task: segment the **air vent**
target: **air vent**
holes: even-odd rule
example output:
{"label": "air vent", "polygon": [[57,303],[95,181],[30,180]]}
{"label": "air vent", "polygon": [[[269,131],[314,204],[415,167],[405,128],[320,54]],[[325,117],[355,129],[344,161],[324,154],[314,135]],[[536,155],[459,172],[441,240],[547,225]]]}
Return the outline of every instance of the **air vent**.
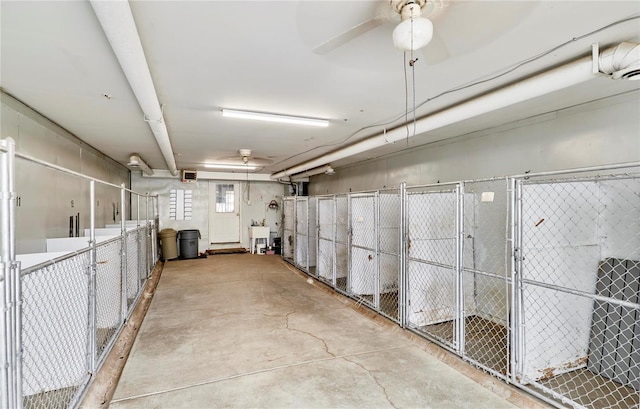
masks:
{"label": "air vent", "polygon": [[624,79],[632,80],[636,80],[640,79],[640,69],[636,69],[627,72],[621,75],[621,78]]}
{"label": "air vent", "polygon": [[197,180],[197,171],[193,170],[182,170],[182,182],[193,182]]}

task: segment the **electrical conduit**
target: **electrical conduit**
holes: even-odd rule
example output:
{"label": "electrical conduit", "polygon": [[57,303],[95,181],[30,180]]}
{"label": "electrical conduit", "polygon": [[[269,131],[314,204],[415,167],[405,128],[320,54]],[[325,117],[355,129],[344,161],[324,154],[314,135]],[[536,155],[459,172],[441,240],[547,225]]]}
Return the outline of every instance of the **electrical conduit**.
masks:
{"label": "electrical conduit", "polygon": [[[420,119],[416,123],[415,135],[424,133],[458,122],[478,116],[515,104],[582,83],[596,77],[593,71],[593,61],[591,56],[575,61],[492,92]],[[403,125],[385,133],[382,133],[280,172],[270,175],[271,179],[277,179],[293,175],[370,150],[380,147],[388,143],[392,143],[407,138],[406,129]],[[636,73],[640,68],[640,43],[623,42],[617,46],[609,48],[599,55],[598,64],[600,72],[616,78],[616,73],[627,71],[637,68]],[[640,78],[640,74],[636,74],[636,79]]]}
{"label": "electrical conduit", "polygon": [[141,108],[169,169],[173,177],[178,174],[174,156],[166,126],[147,62],[128,1],[116,1],[90,0],[91,4],[96,15]]}

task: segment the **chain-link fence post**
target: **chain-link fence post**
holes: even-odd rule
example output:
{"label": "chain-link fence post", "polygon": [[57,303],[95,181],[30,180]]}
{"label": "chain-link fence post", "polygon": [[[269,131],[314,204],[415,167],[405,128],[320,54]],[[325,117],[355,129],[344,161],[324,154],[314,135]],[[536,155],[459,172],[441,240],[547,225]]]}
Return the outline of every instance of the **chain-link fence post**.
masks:
{"label": "chain-link fence post", "polygon": [[380,311],[380,296],[381,288],[380,281],[381,277],[380,272],[380,220],[380,194],[377,190],[374,195],[374,235],[375,239],[374,244],[374,252],[376,261],[374,264],[375,271],[374,272],[374,306],[377,311]]}
{"label": "chain-link fence post", "polygon": [[125,210],[125,186],[123,182],[121,186],[121,233],[122,237],[121,266],[121,318],[121,322],[125,322],[127,317],[128,307],[127,292],[128,294],[127,283],[128,266],[127,255],[128,251]]}
{"label": "chain-link fence post", "polygon": [[512,315],[512,330],[514,334],[514,349],[513,353],[515,357],[514,378],[516,381],[520,377],[524,370],[524,353],[525,349],[524,345],[525,339],[524,335],[525,327],[523,308],[523,299],[522,294],[523,290],[522,279],[522,263],[523,259],[522,252],[522,180],[516,180],[515,185],[515,199],[513,212],[515,213],[515,230],[514,253],[515,275],[512,279],[513,283],[512,291],[512,297],[514,300],[515,311]]}
{"label": "chain-link fence post", "polygon": [[15,143],[13,139],[7,138],[0,141],[0,257],[1,303],[3,311],[0,320],[3,336],[0,347],[0,363],[2,369],[0,391],[0,401],[3,407],[22,407],[20,387],[21,382],[19,364],[19,342],[20,334],[18,305],[19,275],[20,270],[15,258],[15,178],[14,173]]}
{"label": "chain-link fence post", "polygon": [[518,318],[518,305],[516,297],[517,291],[517,285],[516,283],[518,275],[517,266],[519,258],[519,252],[518,247],[519,243],[518,234],[518,213],[519,200],[517,192],[518,187],[516,178],[510,178],[508,182],[509,188],[510,228],[510,238],[509,236],[511,265],[510,272],[510,295],[509,302],[510,310],[509,335],[509,366],[507,375],[513,383],[517,382],[517,372],[516,368],[520,360],[518,358],[517,338]]}
{"label": "chain-link fence post", "polygon": [[147,191],[145,198],[145,216],[146,234],[147,246],[146,244],[147,263],[145,271],[145,275],[147,279],[150,277],[152,261],[152,257],[153,251],[151,221],[149,217],[149,194]]}
{"label": "chain-link fence post", "polygon": [[406,324],[407,298],[407,270],[406,266],[407,248],[407,203],[406,182],[402,182],[400,185],[400,222],[398,239],[399,239],[398,247],[399,255],[399,283],[398,287],[399,307],[399,323],[402,328],[405,328]]}
{"label": "chain-link fence post", "polygon": [[95,224],[95,181],[91,180],[90,183],[90,238],[89,242],[90,250],[89,254],[88,273],[88,337],[87,360],[88,373],[92,374],[95,373],[97,361],[97,331],[96,280],[96,247]]}
{"label": "chain-link fence post", "polygon": [[455,330],[457,342],[456,348],[459,354],[464,354],[465,346],[465,338],[464,334],[465,328],[464,292],[463,283],[463,260],[464,226],[463,211],[464,189],[461,184],[456,184],[455,190],[456,200],[455,243],[455,273],[456,297],[455,295],[456,311]]}
{"label": "chain-link fence post", "polygon": [[333,215],[332,226],[332,261],[332,276],[331,280],[332,286],[335,289],[337,285],[337,251],[338,229],[338,218],[337,213],[338,209],[337,204],[337,199],[334,194],[332,202],[332,211]]}
{"label": "chain-link fence post", "polygon": [[146,239],[146,226],[145,229],[145,234],[142,234],[141,226],[140,221],[140,195],[136,195],[136,211],[137,235],[136,233],[137,238],[138,258],[137,262],[138,266],[137,271],[137,278],[138,288],[140,288],[141,284],[148,273],[145,272],[146,260],[146,246],[142,246],[146,244],[145,237]]}
{"label": "chain-link fence post", "polygon": [[157,236],[159,229],[159,199],[158,195],[155,195],[152,200],[153,212],[153,233],[152,237],[153,255],[153,262],[154,266],[157,261],[158,261],[159,257],[158,241]]}
{"label": "chain-link fence post", "polygon": [[348,294],[352,294],[351,289],[353,280],[352,275],[353,274],[352,263],[353,249],[352,251],[353,238],[352,215],[352,194],[348,194],[347,197],[347,250],[347,274],[345,288],[345,292]]}

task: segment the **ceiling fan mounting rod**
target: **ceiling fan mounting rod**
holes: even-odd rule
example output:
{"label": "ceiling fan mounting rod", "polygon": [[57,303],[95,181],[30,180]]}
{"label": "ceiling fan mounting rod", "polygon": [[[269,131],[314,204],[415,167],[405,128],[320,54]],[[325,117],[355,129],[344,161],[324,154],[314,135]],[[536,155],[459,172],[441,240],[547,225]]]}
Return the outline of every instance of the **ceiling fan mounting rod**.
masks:
{"label": "ceiling fan mounting rod", "polygon": [[406,9],[417,9],[418,11],[426,6],[427,0],[389,0],[390,6],[391,4],[392,9],[402,16],[403,15],[403,11],[407,6],[412,5],[416,5],[420,8],[413,7],[409,7]]}

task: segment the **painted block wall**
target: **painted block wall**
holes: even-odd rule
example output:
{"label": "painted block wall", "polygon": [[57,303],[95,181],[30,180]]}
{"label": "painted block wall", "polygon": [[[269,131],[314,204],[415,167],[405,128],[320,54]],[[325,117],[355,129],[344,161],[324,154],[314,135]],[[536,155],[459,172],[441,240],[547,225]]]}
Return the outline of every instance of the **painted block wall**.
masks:
{"label": "painted block wall", "polygon": [[[196,229],[200,230],[199,251],[201,252],[212,247],[209,238],[209,213],[210,189],[215,189],[215,184],[223,181],[205,180],[200,179],[194,182],[184,183],[177,179],[152,178],[142,177],[141,172],[132,172],[131,176],[132,190],[159,195],[158,201],[160,214],[159,225],[160,229],[171,228],[178,230]],[[250,244],[248,228],[252,220],[261,222],[264,220],[272,233],[277,231],[277,236],[273,233],[271,237],[282,237],[282,200],[286,186],[275,182],[260,182],[252,181],[250,192],[246,189],[246,182],[239,182],[239,189],[242,194],[240,203],[240,222],[241,246],[249,248]],[[169,220],[169,193],[171,189],[193,190],[192,220]],[[267,208],[271,200],[276,200],[280,206],[277,211]],[[141,218],[146,218],[145,207],[141,202],[140,209]],[[137,208],[134,203],[132,207],[132,218],[137,218]]]}
{"label": "painted block wall", "polygon": [[[16,189],[18,200],[16,211],[16,250],[18,254],[46,252],[46,238],[69,237],[69,217],[80,213],[80,233],[89,226],[89,182],[16,158]],[[74,171],[119,185],[123,183],[129,187],[129,170],[125,167],[86,144],[70,133],[7,94],[0,93],[0,138],[12,137],[16,143],[16,151],[69,169]],[[114,220],[120,221],[120,190],[96,185],[96,225],[99,227]]]}
{"label": "painted block wall", "polygon": [[311,177],[309,195],[336,194],[369,190],[396,187],[402,182],[415,185],[520,174],[526,171],[537,172],[634,161],[640,161],[640,121],[638,117],[640,110],[640,91],[634,91],[515,122],[509,122],[509,118],[505,118],[505,125],[414,148],[394,155],[337,168],[334,176],[320,175]]}

